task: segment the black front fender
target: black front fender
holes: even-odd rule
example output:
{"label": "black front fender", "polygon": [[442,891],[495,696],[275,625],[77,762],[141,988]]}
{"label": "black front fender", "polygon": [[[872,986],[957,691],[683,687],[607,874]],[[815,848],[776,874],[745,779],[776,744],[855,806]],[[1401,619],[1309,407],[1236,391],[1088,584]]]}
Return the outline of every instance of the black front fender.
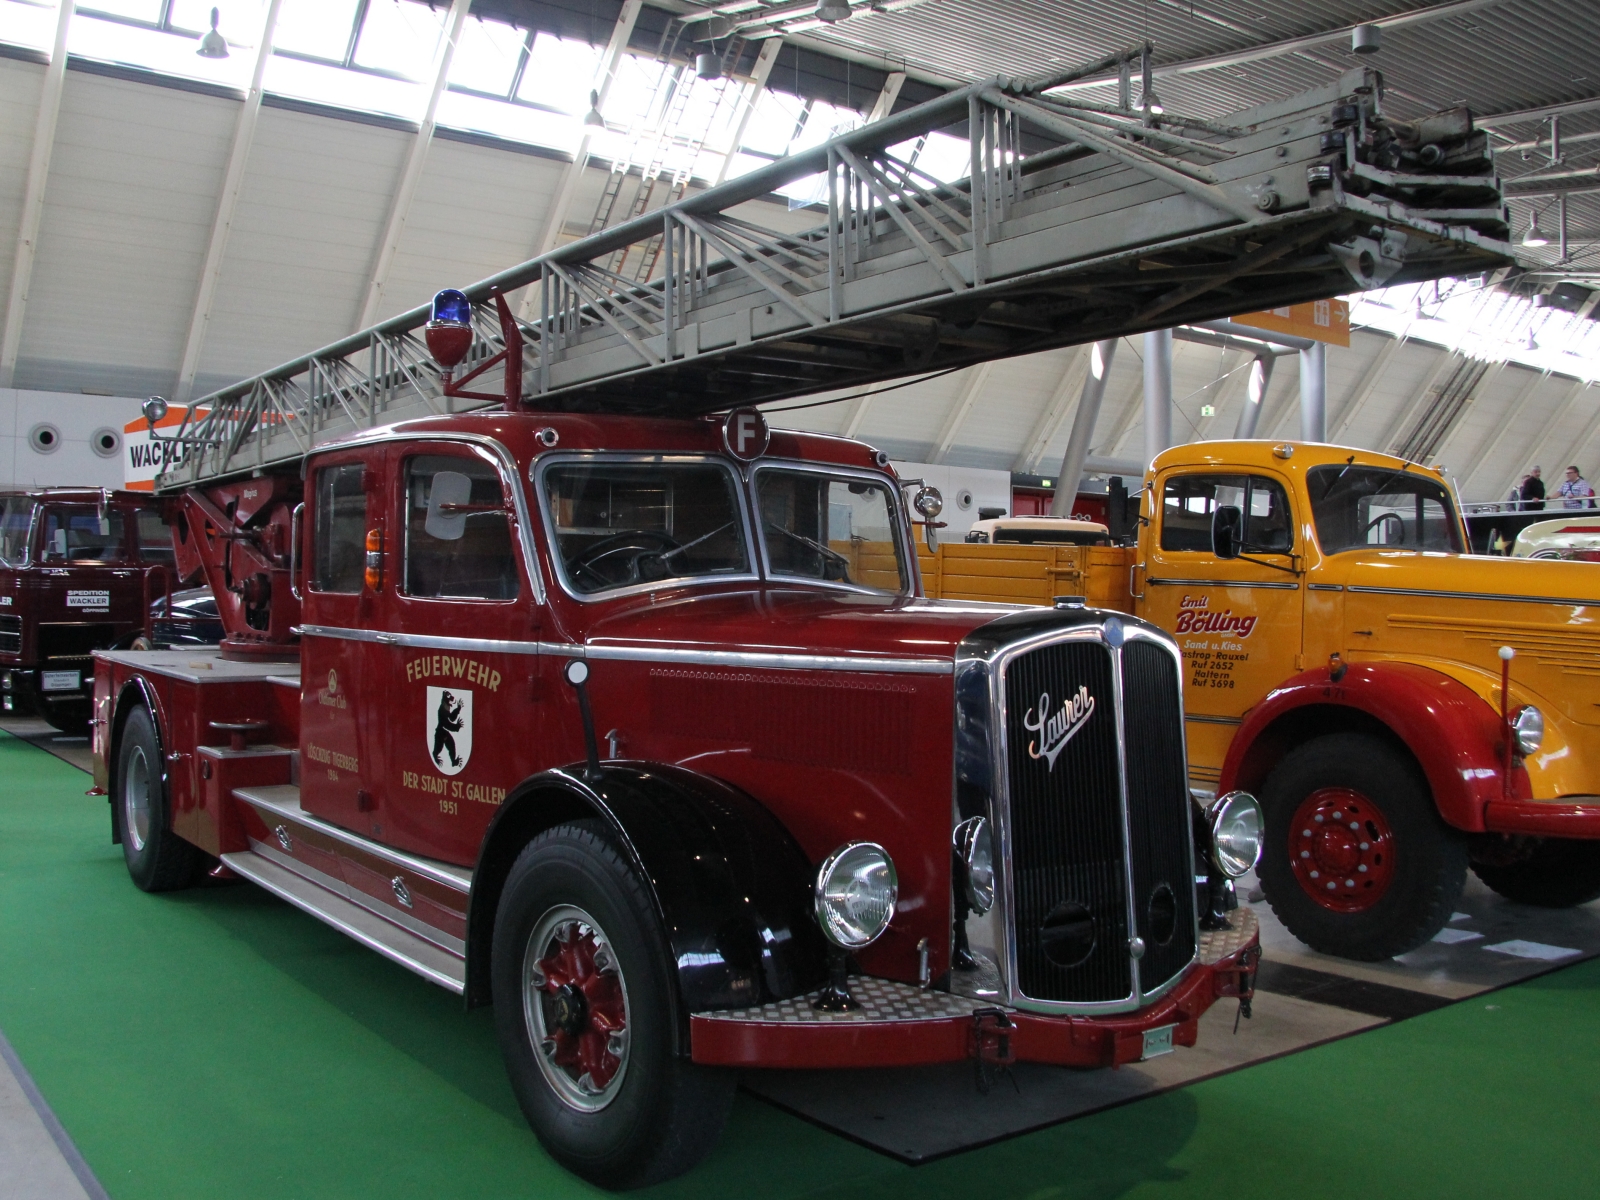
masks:
{"label": "black front fender", "polygon": [[494,922],[505,877],[524,845],[544,829],[573,820],[600,818],[650,885],[675,964],[683,1014],[721,1008],[741,1008],[801,995],[826,978],[826,947],[811,912],[812,864],[782,824],[753,798],[726,783],[677,767],[645,763],[610,763],[591,782],[578,767],[552,771],[529,778],[506,799],[487,832],[475,874],[468,915],[467,1004],[473,1007],[491,1002],[489,960]]}

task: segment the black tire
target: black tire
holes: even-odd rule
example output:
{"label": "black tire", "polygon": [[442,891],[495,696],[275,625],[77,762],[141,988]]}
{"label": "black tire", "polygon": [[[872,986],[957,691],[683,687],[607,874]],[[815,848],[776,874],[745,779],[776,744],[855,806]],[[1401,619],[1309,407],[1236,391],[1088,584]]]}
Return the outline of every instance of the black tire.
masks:
{"label": "black tire", "polygon": [[1600,840],[1544,839],[1528,858],[1506,865],[1474,862],[1472,869],[1482,882],[1504,898],[1515,902],[1551,908],[1565,908],[1587,903],[1600,897]]}
{"label": "black tire", "polygon": [[[499,905],[493,936],[491,971],[497,1031],[512,1086],[529,1124],[548,1152],[568,1170],[601,1187],[624,1190],[664,1181],[693,1168],[715,1144],[726,1120],[736,1083],[734,1072],[696,1066],[676,1051],[681,1006],[667,942],[647,884],[596,827],[566,824],[542,833],[524,848],[509,872]],[[596,963],[595,988],[578,1001],[570,986],[556,988],[559,957],[570,945]],[[580,1075],[560,1058],[584,1053],[585,1038],[598,1068]],[[607,1031],[616,1014],[621,995],[624,1042]],[[552,1055],[538,1049],[548,1032]],[[544,978],[543,990],[524,982]]]}
{"label": "black tire", "polygon": [[114,804],[127,867],[134,884],[148,893],[180,889],[193,883],[206,860],[200,849],[173,833],[162,759],[152,717],[142,705],[131,711],[123,728],[116,755]]}
{"label": "black tire", "polygon": [[[1448,922],[1461,893],[1468,863],[1467,840],[1440,819],[1426,781],[1414,761],[1402,750],[1375,736],[1341,732],[1316,738],[1291,751],[1270,774],[1261,794],[1266,820],[1266,841],[1258,874],[1267,901],[1290,932],[1318,952],[1356,960],[1377,961],[1408,952],[1428,941]],[[1313,896],[1310,888],[1345,882],[1335,877],[1313,883],[1301,877],[1290,857],[1308,858],[1305,835],[1313,831],[1294,818],[1303,804],[1310,806],[1318,794],[1355,793],[1367,807],[1360,815],[1386,829],[1391,856],[1372,865],[1387,880],[1374,901],[1352,900],[1368,906],[1355,911],[1334,911]],[[1352,876],[1364,885],[1376,875]]]}

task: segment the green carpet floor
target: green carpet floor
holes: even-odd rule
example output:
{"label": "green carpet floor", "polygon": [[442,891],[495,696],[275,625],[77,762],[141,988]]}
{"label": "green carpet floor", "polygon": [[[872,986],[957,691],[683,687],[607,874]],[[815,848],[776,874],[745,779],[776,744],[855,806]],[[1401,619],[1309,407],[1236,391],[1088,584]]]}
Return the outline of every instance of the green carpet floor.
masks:
{"label": "green carpet floor", "polygon": [[[523,1197],[558,1198],[593,1193],[547,1160],[521,1120],[502,1074],[488,1012],[464,1014],[457,1000],[249,885],[149,897],[133,888],[109,836],[106,801],[85,796],[86,776],[23,742],[0,736],[0,1027],[114,1200]],[[1600,1189],[1600,960],[1419,1018],[924,1167],[908,1169],[742,1095],[720,1146],[702,1168],[652,1194],[689,1197],[955,1198],[1250,1197],[1594,1197]]]}

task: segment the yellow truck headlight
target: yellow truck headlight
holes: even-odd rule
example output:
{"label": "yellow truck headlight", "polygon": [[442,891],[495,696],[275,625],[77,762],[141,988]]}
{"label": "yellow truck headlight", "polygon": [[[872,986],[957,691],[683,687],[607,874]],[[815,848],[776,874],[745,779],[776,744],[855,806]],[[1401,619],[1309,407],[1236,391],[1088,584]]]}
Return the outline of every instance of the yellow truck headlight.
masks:
{"label": "yellow truck headlight", "polygon": [[1519,753],[1525,756],[1535,753],[1542,744],[1545,728],[1544,716],[1536,707],[1529,705],[1522,707],[1512,719],[1512,734]]}

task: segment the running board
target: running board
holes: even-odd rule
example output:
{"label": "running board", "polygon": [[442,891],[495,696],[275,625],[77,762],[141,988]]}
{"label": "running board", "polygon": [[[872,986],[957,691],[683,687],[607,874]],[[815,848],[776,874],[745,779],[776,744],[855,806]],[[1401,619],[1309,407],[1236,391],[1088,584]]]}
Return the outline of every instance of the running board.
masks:
{"label": "running board", "polygon": [[252,851],[223,854],[222,862],[236,874],[269,891],[357,941],[436,984],[461,995],[465,989],[465,962],[460,958]]}

